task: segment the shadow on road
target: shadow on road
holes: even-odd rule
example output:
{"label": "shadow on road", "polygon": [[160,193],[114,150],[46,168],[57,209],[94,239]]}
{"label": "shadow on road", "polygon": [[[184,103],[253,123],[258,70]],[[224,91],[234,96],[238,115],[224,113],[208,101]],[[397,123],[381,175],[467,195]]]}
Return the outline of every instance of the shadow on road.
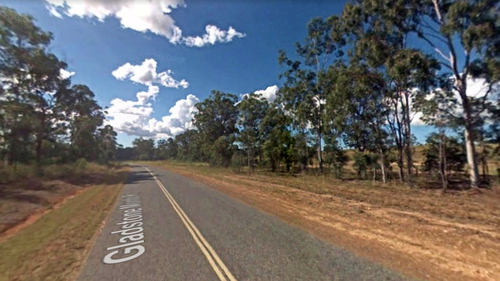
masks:
{"label": "shadow on road", "polygon": [[126,183],[129,184],[145,181],[152,180],[153,178],[149,172],[147,171],[130,171]]}

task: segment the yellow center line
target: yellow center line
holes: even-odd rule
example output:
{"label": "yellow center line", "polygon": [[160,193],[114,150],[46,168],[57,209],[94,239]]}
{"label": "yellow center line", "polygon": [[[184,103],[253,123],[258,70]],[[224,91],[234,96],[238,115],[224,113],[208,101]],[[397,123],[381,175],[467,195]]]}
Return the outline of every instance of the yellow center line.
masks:
{"label": "yellow center line", "polygon": [[206,240],[198,229],[180,207],[165,187],[151,171],[146,167],[144,167],[153,177],[156,182],[173,207],[192,236],[196,243],[203,253],[221,281],[226,281],[226,278],[220,269],[222,269],[227,277],[231,281],[236,281],[236,279],[222,261],[210,244]]}

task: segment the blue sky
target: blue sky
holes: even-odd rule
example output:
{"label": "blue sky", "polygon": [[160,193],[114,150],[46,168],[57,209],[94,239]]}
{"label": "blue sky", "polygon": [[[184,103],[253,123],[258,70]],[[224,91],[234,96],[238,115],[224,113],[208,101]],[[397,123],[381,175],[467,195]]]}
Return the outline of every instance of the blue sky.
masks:
{"label": "blue sky", "polygon": [[[75,72],[71,79],[74,84],[86,84],[94,91],[100,105],[110,107],[110,119],[115,119],[111,123],[119,133],[118,141],[127,147],[136,136],[161,138],[174,135],[189,127],[188,120],[195,102],[207,98],[214,89],[239,95],[260,90],[270,98],[281,84],[277,76],[282,70],[277,62],[278,50],[283,49],[290,53],[294,53],[294,43],[305,39],[307,22],[316,16],[325,17],[341,13],[344,1],[301,1],[297,0],[241,1],[218,0],[214,1],[190,1],[174,0],[135,1],[144,3],[138,6],[129,6],[130,0],[116,2],[103,0],[69,0],[63,6],[64,0],[34,1],[2,1],[2,4],[13,8],[20,12],[32,14],[41,28],[54,34],[52,51],[69,64],[68,71]],[[222,35],[213,45],[202,40],[207,24]],[[432,129],[428,127],[416,126],[414,131],[420,141],[424,141],[425,137]],[[170,12],[157,18],[161,3],[170,4]],[[177,28],[182,31],[182,37],[177,38],[172,32]],[[188,46],[197,38],[204,46]],[[230,27],[235,35],[229,39]],[[137,92],[144,92],[140,100]],[[161,81],[160,76],[170,79]],[[130,113],[138,114],[131,117]]]}

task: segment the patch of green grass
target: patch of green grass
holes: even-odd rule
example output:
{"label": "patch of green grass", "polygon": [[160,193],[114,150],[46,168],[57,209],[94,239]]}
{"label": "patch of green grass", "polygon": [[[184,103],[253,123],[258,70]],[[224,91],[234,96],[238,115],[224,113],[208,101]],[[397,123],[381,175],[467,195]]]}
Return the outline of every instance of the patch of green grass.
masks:
{"label": "patch of green grass", "polygon": [[[112,207],[123,185],[116,182],[112,184],[105,184],[90,187],[82,193],[69,200],[64,204],[48,213],[33,224],[25,228],[0,244],[0,281],[15,280],[70,280],[74,279],[90,247],[94,235]],[[126,178],[126,173],[120,174],[122,184]],[[111,174],[108,180],[115,181]]]}

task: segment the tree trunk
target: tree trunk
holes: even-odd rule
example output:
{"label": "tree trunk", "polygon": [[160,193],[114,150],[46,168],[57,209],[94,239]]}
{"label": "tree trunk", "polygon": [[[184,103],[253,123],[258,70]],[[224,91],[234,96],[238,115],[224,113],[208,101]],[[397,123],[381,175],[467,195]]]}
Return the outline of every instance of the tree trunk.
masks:
{"label": "tree trunk", "polygon": [[387,180],[386,177],[385,160],[385,155],[383,149],[381,149],[380,152],[380,162],[381,167],[382,179],[383,183],[385,184]]}
{"label": "tree trunk", "polygon": [[468,165],[469,165],[470,181],[471,188],[479,188],[479,174],[477,160],[476,156],[477,156],[474,140],[473,131],[473,123],[470,104],[469,105],[469,100],[466,94],[466,85],[463,80],[457,79],[459,91],[462,101],[465,117],[465,133],[466,150]]}
{"label": "tree trunk", "polygon": [[445,154],[446,148],[445,143],[446,141],[445,136],[443,132],[441,132],[440,142],[439,147],[439,165],[442,184],[443,192],[447,192],[446,191],[448,187],[447,168],[446,153]]}
{"label": "tree trunk", "polygon": [[401,182],[403,182],[405,181],[404,170],[403,153],[403,148],[401,147],[402,148],[398,148],[398,159],[399,177]]}
{"label": "tree trunk", "polygon": [[250,151],[249,161],[249,165],[252,173],[254,172],[254,150],[253,147]]}
{"label": "tree trunk", "polygon": [[405,92],[405,113],[404,111],[405,116],[404,120],[405,138],[405,151],[407,163],[407,167],[408,183],[410,188],[413,188],[412,170],[413,164],[411,146],[411,123],[410,116],[409,97],[409,93]]}
{"label": "tree trunk", "polygon": [[466,147],[467,159],[470,171],[469,170],[470,176],[471,188],[478,188],[479,186],[479,175],[477,162],[476,155],[476,151],[474,141],[472,135],[472,129],[470,124],[467,124],[465,130],[465,137]]}
{"label": "tree trunk", "polygon": [[247,155],[247,164],[249,168],[250,170],[251,168],[250,157],[250,153],[248,150]]}
{"label": "tree trunk", "polygon": [[322,137],[321,133],[318,133],[318,155],[319,167],[320,173],[323,173],[323,166],[322,149],[322,145],[321,143]]}
{"label": "tree trunk", "polygon": [[42,146],[43,140],[41,136],[38,136],[36,142],[36,163],[39,168],[41,166],[42,150]]}
{"label": "tree trunk", "polygon": [[487,162],[487,153],[485,145],[484,138],[481,138],[482,152],[481,160],[482,164],[482,170],[483,178],[483,182],[486,183],[488,182],[488,176],[489,172]]}

